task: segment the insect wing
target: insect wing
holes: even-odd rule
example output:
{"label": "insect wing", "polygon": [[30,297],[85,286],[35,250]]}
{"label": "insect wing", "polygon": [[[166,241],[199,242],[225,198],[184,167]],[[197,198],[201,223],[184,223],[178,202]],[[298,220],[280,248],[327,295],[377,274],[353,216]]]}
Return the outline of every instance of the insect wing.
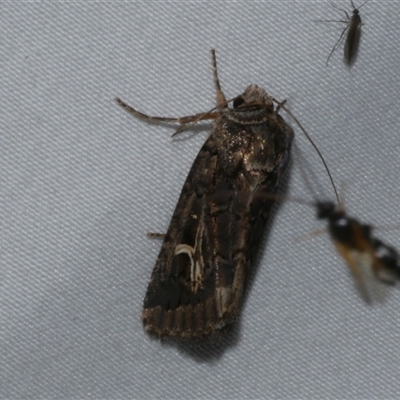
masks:
{"label": "insect wing", "polygon": [[372,269],[372,264],[373,260],[369,252],[360,252],[359,250],[351,248],[347,245],[334,239],[333,240],[335,247],[338,252],[346,262],[351,272],[354,279],[354,283],[357,289],[366,303],[371,303],[370,295],[367,286],[367,280],[370,280],[369,276]]}
{"label": "insect wing", "polygon": [[336,222],[336,225],[333,230],[331,221],[330,231],[334,245],[339,253],[344,259],[349,267],[354,278],[355,285],[365,301],[370,304],[373,300],[384,301],[388,294],[388,285],[393,285],[396,281],[400,279],[400,267],[398,261],[398,253],[391,247],[386,245],[378,239],[372,237],[371,226],[362,224],[356,220],[348,217],[342,214],[342,218]]}

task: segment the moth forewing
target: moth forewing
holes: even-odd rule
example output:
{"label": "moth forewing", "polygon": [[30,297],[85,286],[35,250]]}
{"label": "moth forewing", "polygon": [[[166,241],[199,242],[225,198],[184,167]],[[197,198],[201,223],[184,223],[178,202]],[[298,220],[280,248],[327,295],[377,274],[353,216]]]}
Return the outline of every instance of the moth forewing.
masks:
{"label": "moth forewing", "polygon": [[281,176],[288,163],[293,131],[274,110],[264,90],[252,84],[242,95],[244,101],[237,108],[224,110],[215,122],[210,136],[200,151],[191,169],[184,185],[153,272],[145,299],[142,317],[146,331],[162,336],[176,336],[184,338],[201,338],[228,327],[236,318],[239,313],[246,282],[256,254],[273,201],[261,194],[274,192]]}

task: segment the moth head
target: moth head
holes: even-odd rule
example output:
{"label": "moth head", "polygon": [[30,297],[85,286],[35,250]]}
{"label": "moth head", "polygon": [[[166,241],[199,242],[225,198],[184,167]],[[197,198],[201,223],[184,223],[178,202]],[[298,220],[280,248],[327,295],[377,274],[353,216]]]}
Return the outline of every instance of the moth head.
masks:
{"label": "moth head", "polygon": [[273,111],[273,98],[267,94],[265,90],[261,88],[257,85],[254,84],[247,87],[244,92],[233,101],[233,107],[236,108],[252,105],[257,105],[263,107],[269,108]]}

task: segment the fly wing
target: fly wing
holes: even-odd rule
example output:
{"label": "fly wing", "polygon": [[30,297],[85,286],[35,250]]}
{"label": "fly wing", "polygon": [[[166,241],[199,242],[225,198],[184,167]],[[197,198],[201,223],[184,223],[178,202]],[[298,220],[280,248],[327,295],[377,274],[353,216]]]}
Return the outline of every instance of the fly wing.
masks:
{"label": "fly wing", "polygon": [[185,338],[202,338],[231,324],[239,312],[245,284],[267,221],[273,200],[264,194],[275,191],[278,181],[288,162],[290,145],[294,131],[275,113],[274,122],[246,126],[228,121],[220,121],[198,154],[184,185],[152,275],[144,302],[142,317],[145,328],[148,332],[162,336],[175,336]]}

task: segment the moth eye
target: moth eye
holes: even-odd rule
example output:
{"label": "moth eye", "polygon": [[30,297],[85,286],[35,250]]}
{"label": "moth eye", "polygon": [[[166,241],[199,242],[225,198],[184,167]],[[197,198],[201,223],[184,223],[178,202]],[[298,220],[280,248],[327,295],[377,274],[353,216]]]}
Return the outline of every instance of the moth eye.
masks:
{"label": "moth eye", "polygon": [[242,104],[244,103],[244,101],[243,97],[240,96],[236,98],[233,102],[233,108],[237,108],[238,107]]}

